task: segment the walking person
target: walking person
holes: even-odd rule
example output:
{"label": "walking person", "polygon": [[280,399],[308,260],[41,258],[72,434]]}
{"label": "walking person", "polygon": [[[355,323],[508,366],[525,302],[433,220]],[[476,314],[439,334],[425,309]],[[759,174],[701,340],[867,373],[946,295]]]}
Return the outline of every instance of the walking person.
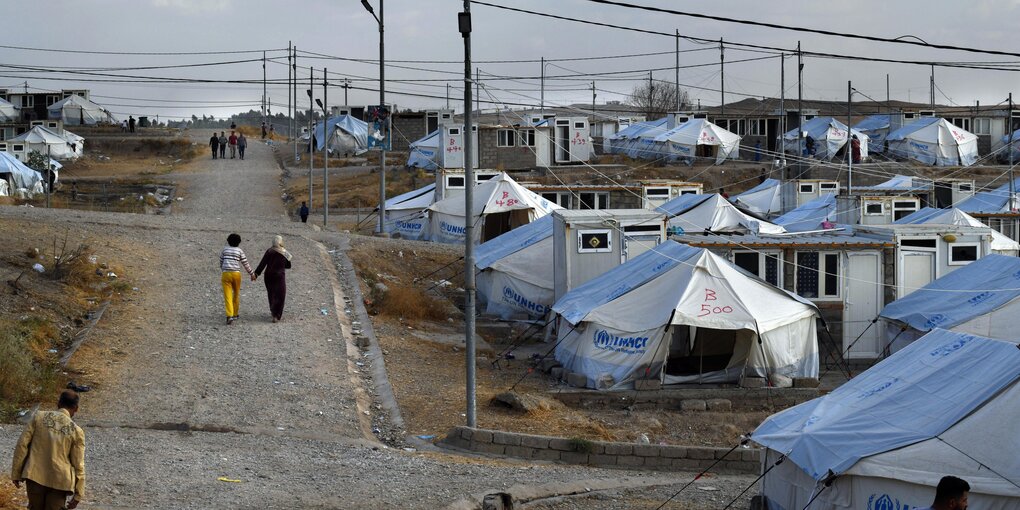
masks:
{"label": "walking person", "polygon": [[134,133],[135,132],[136,120],[132,117],[134,116],[129,116],[128,124],[130,133]]}
{"label": "walking person", "polygon": [[58,400],[56,411],[38,411],[24,430],[16,445],[12,463],[11,480],[18,489],[25,482],[30,510],[74,510],[84,497],[85,483],[84,453],[85,447],[85,438],[83,430],[71,420],[78,410],[79,394],[71,389],[62,392]]}
{"label": "walking person", "polygon": [[310,212],[306,202],[303,201],[299,210],[299,213],[302,223],[306,223]]}
{"label": "walking person", "polygon": [[244,252],[239,247],[242,239],[237,233],[233,233],[228,236],[227,241],[228,246],[224,247],[220,255],[221,280],[223,291],[226,315],[227,319],[226,324],[230,325],[239,318],[239,296],[241,284],[241,276],[240,272],[242,268],[248,273],[252,281],[256,280],[255,273],[251,268]]}
{"label": "walking person", "polygon": [[267,133],[267,126],[265,121],[263,121],[261,125],[261,138],[265,140]]}
{"label": "walking person", "polygon": [[220,152],[219,156],[221,159],[225,159],[225,155],[227,146],[229,141],[227,137],[225,136],[225,132],[221,131],[219,138],[219,148]]}
{"label": "walking person", "polygon": [[212,159],[217,159],[217,155],[219,148],[219,138],[214,131],[210,139],[209,144],[211,148],[212,152]]}
{"label": "walking person", "polygon": [[239,160],[244,160],[245,150],[246,150],[247,142],[246,137],[241,132],[237,138],[237,147],[239,155]]}
{"label": "walking person", "polygon": [[275,323],[281,320],[286,297],[286,285],[285,270],[292,267],[292,256],[284,247],[282,236],[276,235],[272,247],[266,251],[254,273],[256,278],[265,272],[264,282],[267,292],[270,310],[273,318],[272,322]]}
{"label": "walking person", "polygon": [[238,139],[234,131],[232,131],[230,137],[228,138],[228,142],[230,150],[230,159],[235,159],[237,150],[237,143]]}
{"label": "walking person", "polygon": [[853,135],[851,142],[851,149],[852,161],[855,165],[861,163],[861,143],[857,135]]}

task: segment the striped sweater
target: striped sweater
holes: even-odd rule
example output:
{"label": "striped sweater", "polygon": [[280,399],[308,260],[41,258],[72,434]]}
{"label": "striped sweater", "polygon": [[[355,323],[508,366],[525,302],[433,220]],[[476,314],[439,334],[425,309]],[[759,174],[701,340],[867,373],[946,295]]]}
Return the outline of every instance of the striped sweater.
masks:
{"label": "striped sweater", "polygon": [[249,275],[253,275],[254,273],[243,251],[238,247],[233,247],[227,246],[222,250],[220,257],[220,267],[223,272],[239,272],[243,266]]}

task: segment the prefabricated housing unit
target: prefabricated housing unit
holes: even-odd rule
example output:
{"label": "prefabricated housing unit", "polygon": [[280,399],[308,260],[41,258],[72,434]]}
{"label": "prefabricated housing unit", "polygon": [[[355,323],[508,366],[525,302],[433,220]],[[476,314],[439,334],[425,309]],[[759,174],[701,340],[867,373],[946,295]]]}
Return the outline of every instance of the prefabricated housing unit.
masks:
{"label": "prefabricated housing unit", "polygon": [[597,211],[589,210],[557,210],[553,212],[553,223],[554,293],[557,300],[573,288],[588,281],[658,245],[666,239],[667,220],[664,214],[640,209],[612,210]]}
{"label": "prefabricated housing unit", "polygon": [[[466,178],[463,168],[440,168],[437,173],[435,193],[435,202],[448,198],[456,196],[461,196],[464,194]],[[500,171],[488,169],[482,170],[477,169],[474,171],[475,185],[487,181],[500,174]]]}
{"label": "prefabricated housing unit", "polygon": [[[438,168],[451,169],[464,169],[465,135],[464,125],[448,124],[442,124],[439,128],[440,139],[438,149]],[[473,125],[471,130],[473,146],[472,157],[472,168],[478,168],[478,125]]]}

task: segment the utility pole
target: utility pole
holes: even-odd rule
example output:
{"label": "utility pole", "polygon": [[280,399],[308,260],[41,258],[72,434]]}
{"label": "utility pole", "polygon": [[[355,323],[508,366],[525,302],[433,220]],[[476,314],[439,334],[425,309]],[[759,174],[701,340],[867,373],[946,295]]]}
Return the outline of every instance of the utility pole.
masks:
{"label": "utility pole", "polygon": [[594,81],[591,82],[592,92],[592,123],[596,122],[596,96],[597,98],[595,83]]}
{"label": "utility pole", "polygon": [[1008,209],[1012,213],[1015,209],[1015,196],[1014,165],[1014,154],[1015,150],[1013,144],[1014,133],[1015,129],[1013,123],[1013,116],[1012,93],[1009,93],[1008,100],[1008,111],[1007,128],[1009,132],[1008,138],[1009,142],[1008,151],[1009,149],[1009,190]]}
{"label": "utility pole", "polygon": [[545,109],[544,93],[545,89],[544,87],[545,79],[545,62],[544,57],[541,57],[540,90],[541,88],[540,97],[540,107],[541,113],[544,119]]}
{"label": "utility pole", "polygon": [[679,30],[676,28],[675,47],[675,84],[676,104],[676,108],[678,112],[682,109],[682,105],[679,82],[679,69],[680,55],[679,51],[680,45],[680,39]]}
{"label": "utility pole", "polygon": [[[298,107],[297,100],[298,79],[297,74],[297,50],[295,45],[293,51],[293,61],[292,65],[293,83],[294,118],[295,131],[297,127],[296,115]],[[295,134],[293,141],[294,153],[294,161],[295,165],[299,162],[298,143],[298,136]]]}
{"label": "utility pole", "polygon": [[931,65],[930,84],[930,106],[933,111],[935,108],[935,88],[934,69],[934,65]]}
{"label": "utility pole", "polygon": [[852,83],[852,82],[848,80],[847,93],[847,121],[846,125],[847,129],[845,151],[848,162],[848,183],[846,193],[850,194],[852,187],[852,175],[853,167],[852,144],[851,121]]}
{"label": "utility pole", "polygon": [[890,76],[888,73],[886,76],[886,97],[887,95],[886,103],[887,115],[890,115],[890,123],[891,123],[891,112],[892,114],[891,108],[890,85]]}
{"label": "utility pole", "polygon": [[785,152],[785,135],[787,131],[786,127],[787,113],[785,109],[785,54],[781,53],[781,79],[780,114],[779,124],[780,128],[780,159],[782,167],[786,167]]}
{"label": "utility pole", "polygon": [[348,95],[348,91],[351,86],[351,81],[349,78],[345,78],[342,86],[344,90],[344,106],[349,108]]}
{"label": "utility pole", "polygon": [[450,107],[450,85],[448,82],[446,85],[446,109],[448,110]]}
{"label": "utility pole", "polygon": [[288,109],[287,114],[289,118],[288,121],[288,137],[293,137],[293,117],[291,109],[291,92],[290,92],[292,72],[291,68],[292,60],[292,55],[291,51],[292,41],[288,41],[288,46]]}
{"label": "utility pole", "polygon": [[[480,72],[479,68],[476,68],[475,73],[475,97],[474,99],[477,110],[479,116],[481,115],[482,111],[480,96]],[[465,134],[470,134],[470,127],[466,130],[469,131]]]}
{"label": "utility pole", "polygon": [[477,426],[476,413],[476,392],[475,297],[474,238],[474,225],[471,219],[473,212],[473,199],[475,179],[472,163],[472,156],[475,149],[471,132],[472,120],[471,107],[472,103],[471,92],[471,27],[470,0],[464,0],[464,11],[458,15],[458,26],[464,40],[464,99],[465,121],[464,163],[465,175],[465,234],[465,295],[466,393],[466,426],[471,427]]}
{"label": "utility pole", "polygon": [[720,90],[721,94],[720,115],[725,115],[725,102],[724,67],[724,47],[723,40],[724,39],[720,38],[719,48],[720,50]]}
{"label": "utility pole", "polygon": [[[379,15],[378,19],[380,40],[379,47],[380,68],[379,75],[380,107],[385,109],[385,75],[384,30],[384,0],[379,0]],[[384,146],[380,153],[380,184],[379,215],[379,232],[380,236],[385,236],[385,212],[386,190],[385,186],[386,178],[386,151]],[[391,122],[392,114],[387,118],[387,122]]]}
{"label": "utility pole", "polygon": [[803,66],[801,47],[800,41],[799,40],[797,45],[798,63],[798,103],[797,107],[798,113],[797,127],[798,131],[798,155],[802,157],[805,147],[804,143],[803,118],[803,108],[802,104],[803,94]]}
{"label": "utility pole", "polygon": [[648,93],[647,116],[650,118],[654,112],[655,107],[653,74],[651,70],[649,70],[649,74],[648,81],[649,82]]}
{"label": "utility pole", "polygon": [[329,134],[329,125],[328,92],[328,81],[327,70],[324,66],[323,71],[323,89],[324,93],[323,98],[324,124],[324,147],[323,151],[324,155],[323,186],[323,226],[325,229],[328,225],[329,194],[328,183],[329,143],[330,139]]}
{"label": "utility pole", "polygon": [[267,95],[266,72],[266,53],[267,52],[263,51],[263,60],[262,64],[263,72],[263,87],[262,106],[262,110],[263,122],[266,122],[266,109],[267,105],[266,103]]}
{"label": "utility pole", "polygon": [[46,178],[45,186],[46,196],[46,207],[49,208],[51,207],[52,165],[51,152],[51,146],[47,143]]}
{"label": "utility pole", "polygon": [[308,184],[308,206],[310,210],[313,206],[313,170],[314,154],[315,150],[314,145],[315,141],[314,132],[314,106],[313,102],[314,80],[314,67],[310,67],[308,97],[309,95],[309,104],[308,119],[309,127],[308,131],[309,135],[309,144],[308,151],[309,161]]}

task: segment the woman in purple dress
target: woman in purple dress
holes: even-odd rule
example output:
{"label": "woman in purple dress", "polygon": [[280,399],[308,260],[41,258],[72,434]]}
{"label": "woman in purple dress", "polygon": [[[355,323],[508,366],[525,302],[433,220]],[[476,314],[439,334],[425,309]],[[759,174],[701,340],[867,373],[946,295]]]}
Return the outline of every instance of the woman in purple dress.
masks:
{"label": "woman in purple dress", "polygon": [[267,290],[269,304],[274,323],[281,321],[286,297],[286,283],[285,270],[292,267],[291,261],[292,256],[284,247],[282,236],[277,235],[274,239],[272,247],[266,251],[255,271],[255,278],[265,272],[264,282]]}

